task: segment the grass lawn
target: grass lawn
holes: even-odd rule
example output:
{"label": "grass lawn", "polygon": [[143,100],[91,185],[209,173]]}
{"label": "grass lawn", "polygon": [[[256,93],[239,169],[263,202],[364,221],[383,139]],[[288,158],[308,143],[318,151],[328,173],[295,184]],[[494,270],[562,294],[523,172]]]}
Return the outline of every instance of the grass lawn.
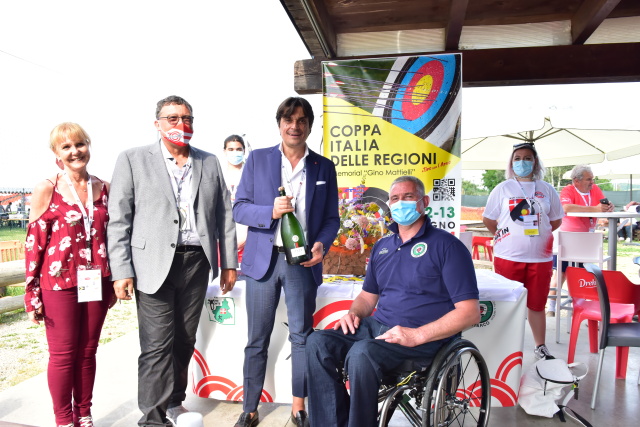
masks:
{"label": "grass lawn", "polygon": [[11,228],[3,226],[4,227],[0,227],[0,241],[10,241],[15,240],[24,241],[26,237],[26,229],[20,228]]}

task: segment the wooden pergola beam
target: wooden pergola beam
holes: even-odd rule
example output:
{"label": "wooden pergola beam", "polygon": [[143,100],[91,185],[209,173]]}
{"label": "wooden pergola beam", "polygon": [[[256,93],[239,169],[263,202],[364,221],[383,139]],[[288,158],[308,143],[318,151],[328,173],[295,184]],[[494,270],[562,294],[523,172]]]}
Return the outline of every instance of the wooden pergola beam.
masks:
{"label": "wooden pergola beam", "polygon": [[[640,82],[640,43],[620,43],[601,45],[576,45],[503,49],[416,53],[410,55],[419,55],[453,53],[462,53],[462,75],[464,87],[475,87],[583,83],[628,82]],[[322,94],[322,80],[321,59],[296,61],[294,68],[294,90],[300,94]],[[380,57],[401,56],[399,55],[380,55]],[[356,57],[334,59],[357,59]]]}
{"label": "wooden pergola beam", "polygon": [[302,40],[310,52],[323,52],[326,57],[334,57],[337,52],[337,36],[331,20],[323,2],[319,0],[280,0],[297,30]]}
{"label": "wooden pergola beam", "polygon": [[445,31],[445,50],[450,51],[459,49],[459,42],[468,4],[468,0],[452,0],[451,5],[449,19]]}
{"label": "wooden pergola beam", "polygon": [[618,4],[621,0],[586,0],[577,10],[571,20],[571,29],[572,43],[575,45],[584,44],[593,33],[601,24]]}

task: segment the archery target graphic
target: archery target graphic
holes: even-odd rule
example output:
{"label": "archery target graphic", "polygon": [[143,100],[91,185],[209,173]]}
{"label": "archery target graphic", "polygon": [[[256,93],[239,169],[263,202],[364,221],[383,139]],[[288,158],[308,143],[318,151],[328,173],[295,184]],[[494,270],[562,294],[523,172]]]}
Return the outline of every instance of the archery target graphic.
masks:
{"label": "archery target graphic", "polygon": [[460,75],[457,55],[445,55],[438,57],[418,57],[410,58],[404,65],[398,74],[387,102],[384,114],[384,119],[397,126],[424,139],[430,134],[444,118],[448,112],[456,97],[460,86]]}

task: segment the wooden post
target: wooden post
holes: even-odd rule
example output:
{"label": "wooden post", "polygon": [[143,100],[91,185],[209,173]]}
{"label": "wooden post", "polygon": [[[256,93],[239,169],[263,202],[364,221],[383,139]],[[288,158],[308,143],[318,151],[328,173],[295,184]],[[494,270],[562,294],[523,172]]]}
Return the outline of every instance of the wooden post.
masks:
{"label": "wooden post", "polygon": [[0,298],[0,314],[24,308],[24,295],[19,295],[21,296],[17,296]]}
{"label": "wooden post", "polygon": [[25,265],[23,260],[19,260],[15,261],[12,261],[0,263],[0,287],[4,287],[10,285],[21,283],[25,281]]}
{"label": "wooden post", "polygon": [[[18,260],[14,261],[4,262],[0,263],[0,288],[4,291],[6,286],[22,283],[25,281],[25,265],[24,260]],[[8,297],[0,297],[0,314],[24,308],[24,295]]]}

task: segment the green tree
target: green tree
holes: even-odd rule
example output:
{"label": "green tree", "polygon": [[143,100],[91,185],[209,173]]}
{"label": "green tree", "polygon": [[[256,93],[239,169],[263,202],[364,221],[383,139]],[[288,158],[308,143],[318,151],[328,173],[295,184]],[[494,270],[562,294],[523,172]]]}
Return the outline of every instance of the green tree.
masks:
{"label": "green tree", "polygon": [[497,185],[505,180],[505,172],[502,170],[487,170],[482,174],[482,179],[484,187],[490,192],[494,189]]}
{"label": "green tree", "polygon": [[462,194],[467,195],[486,195],[488,194],[487,190],[476,184],[468,180],[463,179],[462,184]]}
{"label": "green tree", "polygon": [[601,179],[596,178],[594,181],[602,191],[614,191],[613,185],[609,180]]}
{"label": "green tree", "polygon": [[550,167],[546,168],[544,180],[549,183],[558,190],[561,190],[564,186],[568,185],[571,181],[570,179],[563,179],[563,175],[574,168],[574,165],[567,165],[569,166],[564,166]]}

